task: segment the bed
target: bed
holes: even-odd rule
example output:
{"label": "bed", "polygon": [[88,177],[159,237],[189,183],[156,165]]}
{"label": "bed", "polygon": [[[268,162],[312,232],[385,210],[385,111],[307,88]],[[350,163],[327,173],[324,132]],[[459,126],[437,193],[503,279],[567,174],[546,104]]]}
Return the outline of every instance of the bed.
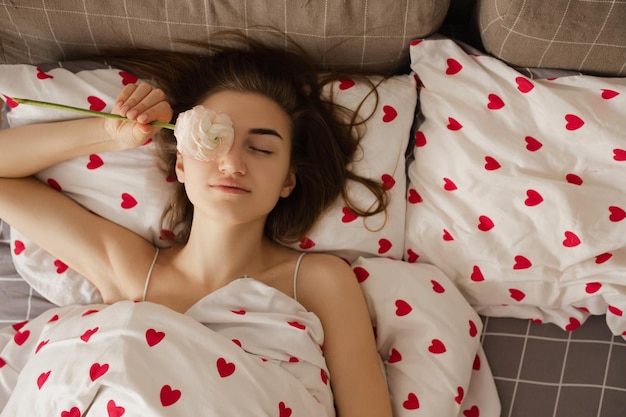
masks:
{"label": "bed", "polygon": [[[236,27],[263,36],[259,23],[281,28],[317,55],[326,68],[341,66],[368,72],[377,82],[387,75],[380,88],[380,104],[368,125],[361,156],[352,168],[383,181],[392,198],[388,216],[361,220],[338,201],[307,236],[293,246],[303,251],[331,251],[349,261],[366,294],[387,376],[396,417],[418,415],[478,417],[495,416],[626,416],[626,293],[626,210],[626,143],[623,126],[626,92],[625,79],[543,68],[523,69],[437,32],[446,16],[448,4],[396,2],[382,13],[375,4],[346,2],[338,9],[316,10],[325,27],[311,26],[311,4],[261,6],[258,2],[232,2],[219,6],[190,1],[176,9],[167,2],[153,7],[126,4],[122,8],[91,1],[20,5],[4,3],[0,92],[3,96],[3,126],[74,117],[66,113],[15,105],[10,97],[40,99],[107,111],[118,88],[137,77],[121,69],[82,60],[101,46],[126,42],[171,47],[173,38],[199,36],[197,31]],[[66,162],[39,174],[39,179],[71,195],[94,212],[132,228],[157,244],[162,233],[156,222],[169,188],[151,162],[150,150],[144,146],[136,152],[119,155],[97,155]],[[59,306],[99,304],[98,293],[85,281],[2,222],[0,241],[0,325],[5,344],[0,359],[27,328],[35,332],[36,320]],[[365,86],[347,78],[331,86],[339,99],[351,107],[364,95]],[[160,396],[161,405],[175,406],[176,386],[169,386]],[[70,23],[87,26],[88,39],[63,30]],[[277,415],[287,415],[288,404],[281,402],[267,406]],[[110,415],[120,415],[120,404],[106,404]],[[228,362],[223,361],[217,371],[228,373]],[[164,39],[148,31],[169,33]],[[31,350],[44,349],[34,342]],[[119,178],[129,178],[121,188]]]}

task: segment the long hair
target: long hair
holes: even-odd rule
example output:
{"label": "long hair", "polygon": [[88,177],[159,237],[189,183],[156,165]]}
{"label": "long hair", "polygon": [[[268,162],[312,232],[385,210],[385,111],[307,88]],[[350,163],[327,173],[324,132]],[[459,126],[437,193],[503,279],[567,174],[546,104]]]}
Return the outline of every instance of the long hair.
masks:
{"label": "long hair", "polygon": [[[288,197],[280,199],[266,220],[265,233],[270,239],[291,244],[306,235],[320,215],[340,196],[344,198],[348,207],[358,215],[369,216],[385,211],[388,201],[388,196],[380,183],[353,173],[348,167],[364,133],[361,128],[367,118],[359,118],[359,109],[352,111],[333,102],[331,95],[322,93],[324,86],[348,75],[338,72],[322,74],[308,55],[294,44],[296,51],[273,47],[237,34],[229,33],[227,45],[221,43],[191,44],[201,52],[180,52],[137,49],[108,52],[102,55],[106,62],[131,71],[162,89],[174,111],[173,120],[181,113],[202,102],[211,94],[221,91],[252,92],[260,94],[276,102],[290,118],[292,129],[291,165],[296,174],[296,186]],[[177,231],[170,235],[171,241],[186,242],[189,236],[193,214],[193,206],[187,197],[183,183],[179,185],[163,216],[167,229]],[[164,128],[155,140],[167,173],[173,176],[176,159],[176,142],[171,131]],[[358,207],[350,198],[347,191],[347,181],[354,181],[365,186],[375,197],[376,203],[370,207]],[[377,101],[376,86],[370,83],[371,91]]]}

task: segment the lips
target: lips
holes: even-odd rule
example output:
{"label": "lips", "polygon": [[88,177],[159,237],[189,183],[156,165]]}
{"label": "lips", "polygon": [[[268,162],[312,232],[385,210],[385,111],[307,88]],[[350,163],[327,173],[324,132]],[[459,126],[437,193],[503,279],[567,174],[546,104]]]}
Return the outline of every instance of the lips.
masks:
{"label": "lips", "polygon": [[250,191],[246,187],[239,183],[235,181],[219,181],[210,185],[211,188],[220,190],[222,191],[240,193],[249,193]]}

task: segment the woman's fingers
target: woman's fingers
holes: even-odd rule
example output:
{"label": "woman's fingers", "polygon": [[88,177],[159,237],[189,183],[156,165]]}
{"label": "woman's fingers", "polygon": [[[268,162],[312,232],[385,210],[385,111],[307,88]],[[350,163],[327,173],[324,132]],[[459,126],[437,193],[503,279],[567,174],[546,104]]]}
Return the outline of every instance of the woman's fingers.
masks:
{"label": "woman's fingers", "polygon": [[159,117],[163,117],[159,110],[167,112],[169,106],[165,101],[165,96],[162,90],[153,87],[147,83],[141,83],[139,84],[129,84],[124,87],[118,96],[114,110],[119,114],[132,120],[136,120],[141,123],[148,123],[155,120]]}

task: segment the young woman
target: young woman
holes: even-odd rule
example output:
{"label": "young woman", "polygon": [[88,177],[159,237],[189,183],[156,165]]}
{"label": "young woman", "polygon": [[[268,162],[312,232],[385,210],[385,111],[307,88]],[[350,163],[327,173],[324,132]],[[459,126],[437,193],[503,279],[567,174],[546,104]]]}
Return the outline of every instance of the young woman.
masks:
{"label": "young woman", "polygon": [[[153,82],[128,85],[118,95],[113,112],[129,118],[132,122],[93,118],[26,126],[0,131],[0,217],[91,281],[98,288],[107,305],[126,300],[142,300],[159,304],[183,314],[202,300],[242,277],[248,277],[294,299],[318,318],[323,330],[323,353],[328,368],[336,412],[342,417],[391,416],[390,402],[364,298],[349,266],[343,260],[327,254],[301,254],[280,244],[297,240],[309,230],[322,211],[339,196],[346,196],[346,181],[359,181],[375,193],[380,205],[372,208],[352,207],[364,216],[385,210],[386,198],[380,185],[352,174],[346,167],[358,143],[356,119],[330,101],[322,100],[323,79],[312,64],[300,55],[249,42],[247,48],[211,46],[207,54],[140,51],[108,56],[108,61],[135,71]],[[180,187],[163,218],[175,232],[170,249],[156,250],[154,245],[123,227],[99,217],[30,176],[61,161],[88,154],[129,149],[144,144],[150,137],[156,140],[165,168],[177,178]],[[233,141],[228,149],[204,161],[185,150],[182,139],[149,123],[155,121],[170,122],[197,104],[228,117],[232,125]]]}

